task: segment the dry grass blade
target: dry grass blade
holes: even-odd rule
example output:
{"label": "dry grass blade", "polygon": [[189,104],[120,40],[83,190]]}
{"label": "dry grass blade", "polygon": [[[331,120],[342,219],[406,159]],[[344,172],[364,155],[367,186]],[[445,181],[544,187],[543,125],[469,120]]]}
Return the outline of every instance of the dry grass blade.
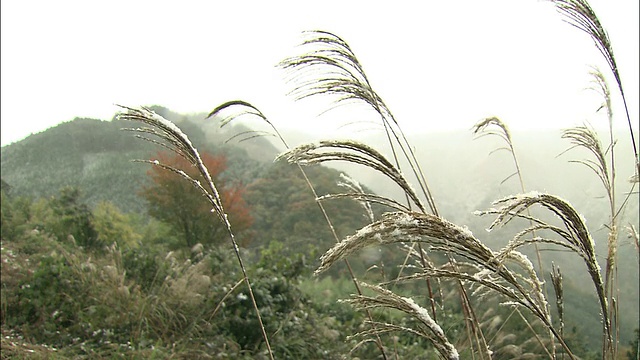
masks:
{"label": "dry grass blade", "polygon": [[222,104],[218,106],[209,113],[206,118],[208,119],[212,117],[217,116],[224,110],[234,106],[239,106],[244,110],[240,113],[237,113],[232,116],[222,119],[221,126],[225,126],[229,122],[244,114],[248,114],[257,116],[261,118],[265,121],[268,121],[267,117],[256,107],[250,103],[243,100],[232,100]]}
{"label": "dry grass blade", "polygon": [[600,52],[606,61],[615,79],[623,101],[636,164],[635,172],[640,174],[640,160],[638,157],[638,148],[636,144],[634,132],[630,117],[622,82],[611,43],[607,33],[596,14],[589,4],[587,0],[550,0],[556,7],[559,12],[566,17],[568,23],[589,35]]}
{"label": "dry grass blade", "polygon": [[567,18],[567,22],[590,36],[598,49],[607,62],[614,75],[617,82],[620,83],[620,77],[610,40],[608,35],[594,11],[586,0],[550,0],[556,6],[557,10]]}
{"label": "dry grass blade", "polygon": [[[429,268],[421,272],[401,277],[393,281],[396,282],[403,282],[426,278],[437,278],[442,280],[451,279],[469,282],[475,286],[479,286],[473,293],[474,296],[484,297],[484,291],[488,289],[492,290],[501,295],[512,305],[518,305],[527,308],[529,307],[526,301],[521,298],[516,291],[499,278],[493,272],[483,270],[478,271],[474,274],[471,274],[457,270],[441,268]],[[381,285],[386,285],[386,282]]]}
{"label": "dry grass blade", "polygon": [[[252,130],[239,133],[226,140],[226,143],[236,139],[240,142],[259,137],[268,136],[277,137],[287,148],[288,145],[276,128],[266,116],[255,106],[248,102],[241,100],[233,100],[224,103],[218,106],[207,115],[206,120],[215,117],[220,117],[220,128],[224,127],[241,117],[247,115],[260,118],[259,119],[263,122],[269,125],[273,132],[267,131],[254,131]],[[241,110],[237,111],[228,116],[222,116],[222,113],[232,108]]]}
{"label": "dry grass blade", "polygon": [[[472,129],[473,133],[479,138],[484,136],[491,135],[497,136],[505,140],[511,148],[512,142],[511,135],[506,124],[496,117],[490,117],[482,120],[475,124]],[[500,128],[500,131],[490,129],[494,126]]]}
{"label": "dry grass blade", "polygon": [[[298,99],[302,99],[319,94],[336,95],[338,104],[349,100],[364,101],[384,116],[389,116],[389,111],[380,98],[371,87],[362,67],[349,46],[344,40],[333,34],[323,31],[309,31],[304,33],[310,37],[302,43],[302,47],[311,49],[303,55],[286,59],[278,65],[282,68],[291,72],[294,76],[292,80],[296,80],[300,85],[296,86],[291,93]],[[318,72],[328,76],[317,77]]]}
{"label": "dry grass blade", "polygon": [[[409,242],[426,243],[430,245],[432,250],[459,256],[471,261],[475,265],[490,273],[495,273],[510,286],[495,288],[495,282],[483,283],[482,278],[465,274],[461,272],[456,264],[449,264],[453,270],[447,273],[462,286],[462,281],[471,281],[485,286],[501,293],[519,305],[523,305],[551,328],[550,317],[546,309],[546,303],[540,289],[540,282],[535,275],[532,264],[523,256],[518,256],[518,252],[511,252],[508,257],[510,261],[518,264],[531,277],[522,281],[522,276],[509,270],[504,264],[496,261],[496,254],[478,240],[467,230],[436,216],[428,214],[399,212],[384,214],[381,219],[363,228],[353,235],[348,237],[328,251],[321,258],[321,264],[316,273],[322,272],[337,261],[367,246],[375,244],[388,244]],[[444,273],[436,274],[436,270],[423,267],[425,272],[421,278],[426,279],[433,277],[437,278]],[[529,285],[527,289],[523,284]],[[531,293],[535,294],[532,299]]]}
{"label": "dry grass blade", "polygon": [[141,122],[150,127],[136,128],[126,128],[122,130],[135,132],[137,137],[143,140],[151,142],[161,146],[186,158],[192,163],[197,161],[192,150],[193,147],[189,140],[184,133],[172,123],[149,109],[142,107],[137,109],[120,106],[128,111],[118,115],[119,119],[133,121]]}
{"label": "dry grass blade", "polygon": [[[373,194],[363,193],[340,193],[338,194],[329,194],[318,197],[317,200],[322,201],[334,199],[345,198],[350,198],[359,202],[370,203],[374,203],[378,204],[400,211],[407,212],[411,210],[406,206],[400,203],[393,199],[386,197]],[[368,208],[370,205],[367,205]]]}
{"label": "dry grass blade", "polygon": [[604,109],[607,113],[607,117],[609,120],[610,130],[612,126],[613,111],[612,113],[611,97],[609,87],[607,82],[603,74],[597,67],[593,67],[589,74],[593,77],[594,86],[589,89],[596,91],[602,98],[603,102],[600,106],[596,111],[597,112]]}
{"label": "dry grass blade", "polygon": [[153,142],[158,143],[182,156],[198,169],[205,181],[205,185],[187,175],[184,171],[162,164],[155,160],[147,162],[178,174],[196,186],[209,201],[212,205],[214,214],[219,217],[226,228],[240,267],[243,274],[243,279],[247,287],[258,321],[270,358],[273,359],[273,355],[260,312],[257,305],[251,284],[249,280],[243,260],[240,254],[238,245],[226,214],[218,191],[207,168],[204,164],[197,150],[185,134],[174,124],[149,109],[142,107],[137,109],[123,106],[126,111],[118,115],[118,119],[146,123],[147,128],[136,128],[127,130],[157,137],[160,140],[145,138]]}
{"label": "dry grass blade", "polygon": [[490,263],[494,258],[494,253],[487,247],[479,241],[466,229],[458,226],[434,215],[411,212],[395,212],[384,214],[381,219],[361,229],[353,235],[346,238],[325,253],[321,258],[321,264],[315,273],[320,273],[339,260],[365,247],[375,244],[389,244],[407,242],[427,242],[434,245],[442,245],[447,247],[451,253],[457,254],[481,263]]}
{"label": "dry grass blade", "polygon": [[540,283],[531,264],[524,255],[512,250],[504,254],[495,253],[478,240],[466,229],[449,222],[439,217],[427,214],[400,212],[384,214],[381,219],[361,229],[353,235],[348,237],[328,251],[321,258],[321,264],[315,273],[319,273],[325,270],[337,261],[367,246],[408,242],[417,242],[430,244],[432,250],[457,255],[471,261],[473,265],[497,274],[511,285],[521,294],[528,294],[519,281],[522,276],[509,270],[505,265],[505,260],[515,263],[530,276],[524,281],[536,294],[536,301],[527,296],[523,298],[523,302],[536,306],[535,312],[549,321],[548,314],[544,308],[545,303],[541,294]]}
{"label": "dry grass blade", "polygon": [[[500,184],[502,184],[511,178],[517,175],[522,193],[526,192],[525,184],[519,162],[515,152],[511,134],[506,124],[497,117],[489,117],[475,124],[472,131],[479,137],[490,135],[501,137],[506,142],[507,146],[499,149],[506,149],[511,154],[515,168],[515,172],[503,180]],[[539,225],[536,225],[536,221],[532,217],[528,208],[525,215],[529,218],[530,227],[525,231],[520,233],[516,238],[517,239],[525,235],[531,234],[532,238],[536,238],[535,231],[540,229]],[[538,301],[541,305],[546,303],[544,295],[546,291],[544,283],[540,284],[534,272],[531,279],[538,295]],[[542,259],[537,241],[533,241],[537,262],[538,270],[541,274],[543,271]],[[551,350],[553,354],[555,346],[552,342]],[[510,254],[509,250],[501,252],[506,255]],[[550,313],[548,307],[545,312]],[[550,337],[553,342],[553,336]]]}
{"label": "dry grass blade", "polygon": [[[477,139],[486,136],[496,136],[505,142],[506,146],[497,148],[489,153],[491,154],[500,150],[507,150],[511,155],[515,167],[515,171],[500,182],[500,186],[510,179],[517,176],[520,186],[521,192],[525,193],[526,189],[524,180],[520,166],[513,143],[511,134],[508,127],[503,121],[496,117],[490,117],[482,120],[475,124],[472,129]],[[529,210],[527,208],[526,215],[529,219],[530,225],[529,231],[520,233],[521,235],[530,234],[535,238],[536,236],[535,232],[537,228],[535,219],[533,219]],[[538,242],[533,241],[537,262],[538,270],[541,274],[543,271],[542,258],[538,246]],[[539,295],[538,299],[541,304],[545,303],[544,296],[540,296],[546,293],[544,282],[540,287],[540,292],[535,292]],[[555,354],[555,344],[553,344],[553,336],[550,337],[552,341],[551,348],[551,352]],[[540,284],[536,280],[538,276],[533,276],[532,279],[536,284]],[[545,311],[549,314],[549,308]],[[503,252],[503,254],[508,254],[508,252]]]}
{"label": "dry grass blade", "polygon": [[349,198],[358,202],[363,208],[368,217],[371,222],[375,221],[374,213],[371,204],[375,203],[399,211],[409,211],[411,209],[391,198],[374,194],[366,193],[358,181],[341,172],[340,176],[342,180],[337,185],[343,187],[351,191],[349,193],[329,194],[316,198],[320,201],[343,198]]}
{"label": "dry grass blade", "polygon": [[372,196],[367,196],[368,194],[366,194],[360,183],[351,177],[343,173],[340,174],[341,181],[338,182],[338,186],[345,188],[350,190],[350,194],[356,195],[352,198],[357,201],[363,208],[368,217],[371,222],[375,221],[375,216],[372,208],[371,203],[368,199],[369,198],[378,203],[384,203],[384,202],[392,204],[395,202],[397,204],[394,200],[380,196],[370,194]]}
{"label": "dry grass blade", "polygon": [[[541,291],[541,282],[537,277],[532,265],[525,256],[516,251],[510,251],[500,259],[500,254],[492,251],[477,239],[467,230],[436,216],[411,212],[398,212],[384,214],[381,219],[361,229],[353,235],[348,237],[321,256],[321,264],[316,273],[324,271],[337,261],[367,246],[374,245],[413,242],[426,243],[430,245],[432,250],[459,256],[471,261],[473,265],[481,269],[480,274],[487,272],[494,273],[510,285],[511,289],[507,290],[493,288],[509,298],[525,306],[546,323],[550,325],[550,317],[546,309],[546,302]],[[489,284],[483,283],[482,277],[466,275],[450,264],[454,270],[439,274],[433,267],[424,269],[426,275],[440,278],[442,274],[450,274],[452,279],[473,281],[492,288]],[[526,279],[521,275],[508,269],[505,261],[515,264],[528,275]],[[533,299],[529,293],[534,293]]]}
{"label": "dry grass blade", "polygon": [[365,166],[375,170],[383,174],[388,177],[397,184],[421,211],[425,211],[424,205],[411,186],[398,169],[376,150],[364,144],[353,141],[322,141],[318,143],[302,145],[279,155],[277,159],[285,159],[290,162],[302,165],[321,163],[329,161],[345,161]]}
{"label": "dry grass blade", "polygon": [[[413,150],[390,110],[381,98],[373,89],[360,63],[346,41],[335,35],[324,31],[312,31],[305,33],[310,36],[302,45],[306,51],[301,55],[289,58],[281,62],[280,66],[292,74],[291,80],[295,80],[297,84],[292,93],[298,99],[319,95],[326,95],[334,97],[337,105],[347,102],[362,102],[366,104],[379,114],[384,128],[395,163],[395,167],[384,166],[380,168],[372,167],[391,177],[405,192],[409,208],[412,202],[418,206],[419,211],[425,212],[425,207],[403,177],[397,177],[394,173],[399,173],[400,167],[397,146],[404,156],[417,180],[418,186],[425,198],[428,206],[433,214],[438,215],[438,210],[419,163],[416,158]],[[362,158],[351,158],[351,161],[358,163]],[[385,172],[385,168],[394,170],[391,174]],[[432,286],[427,282],[429,293]]]}
{"label": "dry grass blade", "polygon": [[560,268],[555,266],[555,264],[552,264],[551,279],[554,288],[556,300],[556,304],[560,325],[560,334],[564,337],[564,303],[563,280]]}
{"label": "dry grass blade", "polygon": [[249,130],[251,131],[246,131],[240,132],[234,135],[229,138],[224,142],[225,144],[230,142],[236,140],[239,142],[242,142],[261,137],[275,137],[276,135],[272,133],[264,131],[257,131]]}
{"label": "dry grass blade", "polygon": [[537,231],[546,230],[557,235],[562,239],[570,236],[567,231],[559,227],[547,224],[539,224],[524,229],[516,234],[505,247],[500,250],[496,258],[499,262],[508,256],[510,252],[528,244],[550,244],[566,248],[580,255],[585,261],[589,259],[583,255],[583,251],[573,243],[568,242],[556,239],[550,239],[537,236],[530,238],[526,238],[524,237]]}
{"label": "dry grass blade", "polygon": [[[503,204],[502,208],[498,209],[498,214],[490,229],[507,223],[524,211],[534,205],[539,205],[555,214],[562,222],[567,231],[555,231],[562,236],[562,241],[567,241],[572,249],[576,250],[584,260],[593,283],[600,303],[603,319],[603,331],[608,342],[612,341],[607,298],[600,267],[597,262],[594,243],[582,217],[569,203],[553,195],[531,192],[531,193],[508,197],[495,202],[495,204]],[[549,227],[556,229],[558,227]]]}
{"label": "dry grass blade", "polygon": [[415,175],[420,189],[425,197],[432,213],[437,214],[437,209],[424,175],[409,143],[395,118],[380,96],[373,89],[360,63],[347,43],[335,34],[323,31],[307,31],[308,39],[300,46],[306,50],[302,54],[284,60],[279,65],[291,74],[291,80],[297,83],[292,93],[298,100],[317,95],[327,95],[334,98],[337,105],[347,102],[361,102],[368,105],[379,114],[397,167],[399,168],[399,163],[396,144],[408,162],[411,169]]}
{"label": "dry grass blade", "polygon": [[511,135],[507,125],[503,121],[496,117],[489,117],[477,122],[472,128],[476,140],[485,136],[495,136],[502,139],[506,143],[507,147],[500,147],[492,151],[491,154],[500,150],[505,150],[509,152],[513,159],[516,171],[503,180],[502,180],[501,184],[513,177],[517,175],[520,183],[522,192],[526,192],[524,185],[524,181],[521,172],[520,167],[514,148]]}
{"label": "dry grass blade", "polygon": [[594,130],[586,126],[581,126],[564,130],[561,138],[569,139],[574,145],[565,151],[565,152],[576,147],[580,147],[589,151],[595,158],[595,160],[577,160],[571,161],[582,164],[590,168],[599,178],[607,191],[608,196],[611,196],[612,186],[606,161],[605,154],[599,139]]}
{"label": "dry grass blade", "polygon": [[499,214],[490,226],[489,230],[493,229],[498,226],[506,224],[526,210],[536,204],[548,209],[560,218],[567,231],[562,233],[567,235],[565,239],[585,253],[591,253],[588,259],[595,259],[594,243],[588,231],[583,219],[569,203],[556,196],[537,192],[530,192],[530,193],[507,197],[494,202],[495,205],[501,205],[503,206],[495,211]]}
{"label": "dry grass blade", "polygon": [[[160,140],[142,137],[144,139],[152,142],[157,143],[183,157],[188,160],[192,165],[197,167],[199,171],[204,177],[208,191],[206,192],[211,201],[217,215],[222,219],[225,217],[221,199],[218,191],[210,175],[208,170],[202,161],[197,150],[192,144],[186,135],[174,124],[149,109],[142,107],[137,109],[121,106],[128,111],[118,115],[119,119],[124,120],[141,122],[149,126],[148,128],[133,128],[124,130],[137,132],[146,135],[154,135]],[[153,165],[159,165],[156,161],[152,161]],[[173,168],[166,167],[170,170]]]}
{"label": "dry grass blade", "polygon": [[[613,123],[611,109],[611,101],[607,84],[600,71],[595,70],[591,73],[597,86],[595,90],[603,96],[603,103],[600,109],[604,108],[607,112],[609,123],[609,130],[610,142],[607,150],[604,150],[596,133],[590,128],[586,126],[571,128],[563,132],[563,138],[567,138],[575,145],[571,148],[580,147],[589,151],[595,160],[590,159],[573,161],[589,167],[599,178],[605,190],[609,204],[610,214],[607,226],[609,230],[607,245],[608,250],[606,260],[604,275],[605,295],[610,305],[609,309],[610,313],[608,317],[610,322],[609,327],[613,329],[614,325],[618,327],[618,317],[614,300],[618,297],[616,281],[617,265],[618,232],[617,215],[624,207],[624,204],[616,211],[615,166],[615,157],[614,153],[615,145],[613,134]],[[610,352],[610,357],[616,358],[617,347],[602,350],[606,353]],[[607,164],[607,151],[610,156],[610,164]],[[632,193],[629,193],[623,204],[627,202]],[[615,334],[619,332],[616,328]]]}
{"label": "dry grass blade", "polygon": [[[242,109],[241,111],[223,119],[220,126],[222,127],[227,125],[232,121],[243,115],[251,115],[256,116],[273,130],[275,135],[280,139],[285,148],[289,149],[289,146],[281,134],[269,119],[255,106],[245,101],[239,100],[233,100],[225,103],[217,107],[209,114],[207,118],[220,115],[220,113],[230,108]],[[302,166],[297,162],[295,163],[312,193],[321,212],[336,242],[339,242],[339,238],[331,220],[322,203],[320,198]],[[362,294],[361,290],[349,262],[345,259],[344,261],[358,294]],[[358,183],[349,178],[343,176],[344,183],[353,189],[363,192]],[[376,335],[375,343],[379,350],[383,359],[386,360],[387,357],[380,337]],[[373,219],[373,214],[366,200],[362,200],[361,203],[365,203],[369,216]],[[367,315],[371,322],[373,318],[368,310]]]}
{"label": "dry grass blade", "polygon": [[454,346],[450,343],[441,327],[432,319],[427,310],[419,306],[410,298],[402,297],[394,293],[379,286],[375,286],[360,282],[362,286],[373,290],[379,294],[374,297],[360,295],[346,301],[356,306],[363,308],[376,308],[380,307],[396,309],[405,313],[411,316],[420,322],[428,331],[422,329],[418,330],[395,326],[390,324],[377,324],[378,331],[382,332],[391,331],[409,331],[430,340],[438,351],[444,358],[452,360],[459,359],[458,353]]}

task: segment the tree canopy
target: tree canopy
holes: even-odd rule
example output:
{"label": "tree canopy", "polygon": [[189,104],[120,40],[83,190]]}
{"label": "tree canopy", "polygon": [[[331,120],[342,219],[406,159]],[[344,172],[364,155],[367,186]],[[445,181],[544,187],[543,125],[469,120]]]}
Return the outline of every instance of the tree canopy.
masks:
{"label": "tree canopy", "polygon": [[[192,246],[198,243],[205,244],[214,244],[222,242],[225,233],[220,222],[211,211],[211,205],[195,187],[176,173],[154,166],[147,173],[152,180],[151,185],[142,187],[141,194],[147,201],[150,215],[171,225],[176,232],[184,238],[187,246]],[[250,237],[247,231],[253,222],[249,207],[244,200],[245,187],[240,183],[230,183],[221,176],[227,167],[227,161],[225,155],[215,155],[204,152],[201,157],[219,191],[226,213],[234,227],[234,231],[246,242]],[[170,155],[165,152],[157,152],[156,159],[161,163],[183,171],[194,179],[205,182],[200,173],[183,158],[177,155]]]}

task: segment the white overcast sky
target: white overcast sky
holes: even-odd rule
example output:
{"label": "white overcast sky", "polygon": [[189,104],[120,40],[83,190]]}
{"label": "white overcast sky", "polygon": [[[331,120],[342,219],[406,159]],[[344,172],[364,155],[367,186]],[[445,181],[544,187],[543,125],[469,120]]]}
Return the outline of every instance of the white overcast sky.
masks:
{"label": "white overcast sky", "polygon": [[[132,106],[157,104],[184,113],[207,112],[226,100],[243,99],[261,108],[277,126],[311,130],[323,123],[325,132],[336,126],[330,115],[317,116],[325,107],[311,102],[294,103],[285,94],[289,89],[275,63],[297,53],[302,30],[320,29],[333,32],[350,43],[374,86],[406,131],[467,128],[483,117],[497,115],[515,129],[550,127],[559,128],[581,124],[584,120],[602,121],[592,115],[601,101],[594,92],[584,90],[590,86],[589,65],[599,66],[613,87],[614,82],[602,58],[588,36],[565,23],[549,2],[536,0],[384,1],[327,0],[320,2],[286,1],[44,1],[2,0],[1,5],[1,141],[3,146],[75,117],[111,119],[117,111],[115,103]],[[592,0],[592,5],[609,33],[628,97],[632,122],[638,127],[639,12],[637,0]],[[613,108],[618,126],[627,126],[621,106]],[[342,111],[337,115],[359,117],[364,115]],[[359,121],[365,118],[344,119],[340,121]]]}

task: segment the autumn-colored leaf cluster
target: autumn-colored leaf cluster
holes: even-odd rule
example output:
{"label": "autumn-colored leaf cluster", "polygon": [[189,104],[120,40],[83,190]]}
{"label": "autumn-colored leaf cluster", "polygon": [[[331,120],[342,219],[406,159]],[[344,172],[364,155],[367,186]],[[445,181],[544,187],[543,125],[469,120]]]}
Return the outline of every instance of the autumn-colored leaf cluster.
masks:
{"label": "autumn-colored leaf cluster", "polygon": [[[198,243],[207,244],[215,244],[223,241],[225,234],[218,218],[212,214],[210,204],[194,186],[173,172],[167,171],[161,167],[153,166],[147,172],[152,181],[150,185],[143,187],[140,193],[148,202],[150,215],[173,226],[174,230],[183,236],[187,246],[192,246]],[[202,152],[201,157],[214,181],[218,185],[223,205],[231,222],[234,226],[234,231],[243,235],[243,243],[250,241],[248,231],[253,222],[249,207],[244,199],[245,187],[240,183],[233,183],[221,176],[227,168],[227,158],[223,155],[214,155],[207,152]],[[158,162],[183,171],[196,180],[203,181],[202,176],[185,158],[160,151],[156,154],[155,158]]]}

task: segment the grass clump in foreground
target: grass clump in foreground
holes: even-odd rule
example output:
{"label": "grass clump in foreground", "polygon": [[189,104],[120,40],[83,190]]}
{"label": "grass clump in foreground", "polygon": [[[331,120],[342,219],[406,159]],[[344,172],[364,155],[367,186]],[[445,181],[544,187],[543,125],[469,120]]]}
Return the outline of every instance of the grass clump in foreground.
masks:
{"label": "grass clump in foreground", "polygon": [[[234,269],[230,251],[219,248],[171,251],[136,248],[127,250],[112,246],[93,252],[64,243],[40,231],[36,240],[40,247],[37,251],[26,250],[30,243],[21,236],[2,242],[2,358],[83,359],[122,358],[188,359],[199,358],[268,358],[256,317],[251,315],[252,306],[240,272]],[[338,358],[340,353],[348,352],[348,345],[334,342],[347,335],[346,328],[333,317],[318,313],[315,305],[307,301],[297,284],[301,275],[295,264],[266,255],[253,263],[248,270],[256,280],[254,292],[266,323],[265,328],[276,343],[272,352],[279,358]],[[362,319],[355,315],[353,322],[359,323]]]}

